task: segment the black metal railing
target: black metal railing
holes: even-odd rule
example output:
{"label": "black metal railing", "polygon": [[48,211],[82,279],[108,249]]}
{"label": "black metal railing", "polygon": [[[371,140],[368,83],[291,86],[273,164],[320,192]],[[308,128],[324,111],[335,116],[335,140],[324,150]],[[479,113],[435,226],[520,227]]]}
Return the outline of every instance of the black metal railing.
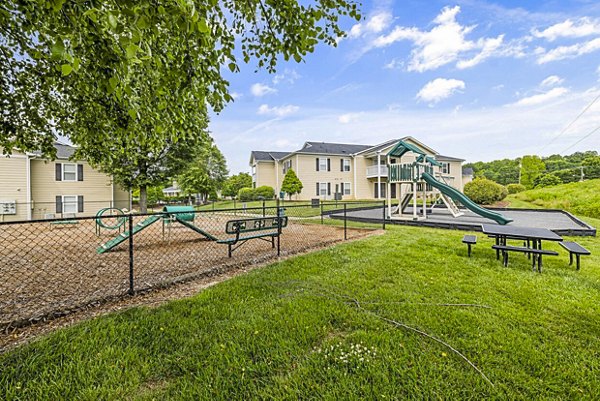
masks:
{"label": "black metal railing", "polygon": [[[317,205],[266,201],[255,207],[235,208],[175,208],[147,214],[104,214],[101,220],[93,216],[0,223],[0,331],[69,313],[88,306],[193,279],[221,274],[247,266],[263,263],[281,256],[293,255],[348,239],[360,238],[371,231],[385,226],[385,222],[366,224],[350,222],[349,216],[359,210],[384,208],[385,202],[321,202]],[[235,235],[227,232],[227,224],[233,220],[246,220],[251,224],[261,224],[261,220],[269,221],[269,217],[274,218],[267,224],[274,228],[240,233],[235,251],[229,254],[228,244]],[[287,224],[281,224],[284,216]]]}

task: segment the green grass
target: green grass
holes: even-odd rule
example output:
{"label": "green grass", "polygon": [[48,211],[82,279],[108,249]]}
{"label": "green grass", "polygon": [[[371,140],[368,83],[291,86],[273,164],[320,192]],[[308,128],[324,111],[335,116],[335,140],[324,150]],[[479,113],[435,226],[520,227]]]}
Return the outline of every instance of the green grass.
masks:
{"label": "green grass", "polygon": [[600,218],[600,179],[595,179],[586,181],[559,185],[558,186],[535,189],[508,196],[506,199],[510,203],[510,207],[525,208],[534,208],[563,209],[575,214],[589,217]]}
{"label": "green grass", "polygon": [[[481,235],[470,259],[460,241],[464,232],[402,226],[390,228],[386,234],[277,263],[209,288],[192,298],[169,303],[159,308],[138,308],[101,317],[55,333],[0,357],[0,400],[129,400],[236,400],[259,399],[273,400],[506,399],[600,399],[600,301],[600,246],[596,238],[576,239],[594,254],[583,258],[581,272],[568,267],[568,255],[561,251],[559,257],[546,257],[544,274],[532,273],[526,256],[514,255],[508,268],[501,267],[490,248],[492,241]],[[376,316],[393,319],[432,334],[459,350],[491,379],[493,387],[453,352],[436,342],[382,320]],[[439,306],[448,303],[487,304],[490,308]],[[360,300],[369,313],[360,310],[342,295]],[[376,353],[365,357],[365,351],[356,352],[357,343]],[[596,226],[599,220],[585,219]],[[559,250],[555,243],[547,247]]]}

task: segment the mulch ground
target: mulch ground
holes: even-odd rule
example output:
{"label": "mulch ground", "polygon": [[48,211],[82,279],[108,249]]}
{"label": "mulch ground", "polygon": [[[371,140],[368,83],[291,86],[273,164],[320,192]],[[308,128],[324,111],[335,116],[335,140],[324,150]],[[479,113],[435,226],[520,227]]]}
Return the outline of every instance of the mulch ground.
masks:
{"label": "mulch ground", "polygon": [[[234,252],[232,258],[228,257],[227,246],[208,240],[199,234],[177,223],[164,230],[160,220],[134,236],[133,272],[135,296],[128,295],[130,283],[130,265],[128,242],[124,242],[108,253],[98,254],[97,247],[116,236],[116,232],[105,231],[96,237],[94,220],[84,220],[75,225],[56,228],[46,223],[37,223],[0,226],[0,353],[39,335],[111,311],[142,305],[154,305],[195,294],[203,288],[279,259],[328,246],[343,240],[343,228],[325,225],[305,224],[291,220],[281,235],[281,257],[277,258],[277,249],[269,242],[258,240],[249,241]],[[225,222],[241,216],[220,215],[196,217],[194,224],[217,238],[227,238]],[[363,238],[379,231],[349,229],[349,239]],[[144,219],[136,217],[134,224]]]}

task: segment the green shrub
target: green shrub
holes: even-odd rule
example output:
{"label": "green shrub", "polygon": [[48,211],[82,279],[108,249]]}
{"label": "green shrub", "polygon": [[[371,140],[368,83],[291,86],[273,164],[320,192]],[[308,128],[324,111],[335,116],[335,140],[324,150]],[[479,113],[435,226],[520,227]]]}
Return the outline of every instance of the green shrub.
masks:
{"label": "green shrub", "polygon": [[241,188],[238,192],[238,199],[245,202],[248,201],[254,200],[255,196],[255,190],[252,188]]}
{"label": "green shrub", "polygon": [[526,189],[524,185],[520,184],[508,184],[507,187],[506,187],[509,194],[514,194],[525,191]]}
{"label": "green shrub", "polygon": [[255,199],[253,200],[262,199],[273,199],[275,196],[275,192],[273,187],[267,186],[261,186],[255,189]]}
{"label": "green shrub", "polygon": [[544,174],[539,176],[534,180],[535,188],[540,188],[554,186],[562,184],[563,182],[560,177],[552,173],[548,173],[550,174]]}
{"label": "green shrub", "polygon": [[465,195],[478,204],[491,204],[497,201],[504,199],[508,193],[507,189],[503,186],[485,178],[476,178],[476,179],[466,184],[464,190]]}

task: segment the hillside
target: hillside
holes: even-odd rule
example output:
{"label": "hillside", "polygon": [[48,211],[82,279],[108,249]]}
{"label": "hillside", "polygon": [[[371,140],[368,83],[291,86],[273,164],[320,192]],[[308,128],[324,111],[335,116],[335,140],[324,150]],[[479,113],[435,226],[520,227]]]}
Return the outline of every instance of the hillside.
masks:
{"label": "hillside", "polygon": [[557,209],[563,209],[577,215],[598,218],[600,217],[600,179],[587,180],[589,181],[571,183],[525,191],[517,194],[508,196],[506,200],[510,202],[510,207],[523,207]]}

